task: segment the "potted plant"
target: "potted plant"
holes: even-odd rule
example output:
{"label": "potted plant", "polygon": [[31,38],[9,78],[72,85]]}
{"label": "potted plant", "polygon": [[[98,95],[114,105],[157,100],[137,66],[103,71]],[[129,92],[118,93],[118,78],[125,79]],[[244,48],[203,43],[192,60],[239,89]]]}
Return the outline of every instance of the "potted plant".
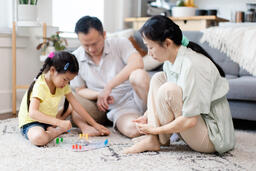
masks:
{"label": "potted plant", "polygon": [[43,37],[43,42],[37,45],[36,49],[39,50],[41,50],[41,53],[40,60],[43,61],[47,58],[48,54],[54,51],[58,51],[65,50],[68,45],[67,40],[64,38],[60,37],[60,31],[59,31],[49,37]]}
{"label": "potted plant", "polygon": [[18,3],[18,21],[37,21],[37,0],[19,0]]}

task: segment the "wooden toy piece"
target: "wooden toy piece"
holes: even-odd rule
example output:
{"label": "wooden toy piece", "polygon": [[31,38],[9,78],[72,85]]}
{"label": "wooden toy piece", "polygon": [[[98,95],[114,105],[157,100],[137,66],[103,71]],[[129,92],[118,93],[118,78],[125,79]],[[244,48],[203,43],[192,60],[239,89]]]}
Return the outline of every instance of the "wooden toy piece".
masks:
{"label": "wooden toy piece", "polygon": [[79,147],[80,151],[82,148],[82,146],[80,144]]}
{"label": "wooden toy piece", "polygon": [[76,144],[75,147],[75,149],[78,149],[78,144]]}
{"label": "wooden toy piece", "polygon": [[56,140],[56,144],[59,144],[59,138],[57,136]]}
{"label": "wooden toy piece", "polygon": [[88,142],[88,134],[86,134],[85,138]]}
{"label": "wooden toy piece", "polygon": [[82,134],[79,134],[79,138],[81,139],[82,138]]}
{"label": "wooden toy piece", "polygon": [[75,145],[73,143],[72,148],[73,149],[75,149]]}
{"label": "wooden toy piece", "polygon": [[63,138],[62,137],[60,138],[61,142],[63,142]]}

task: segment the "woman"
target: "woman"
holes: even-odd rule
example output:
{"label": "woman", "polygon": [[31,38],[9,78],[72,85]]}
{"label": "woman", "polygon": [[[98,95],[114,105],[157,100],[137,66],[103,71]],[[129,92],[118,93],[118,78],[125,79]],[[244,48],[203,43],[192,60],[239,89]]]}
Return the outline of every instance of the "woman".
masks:
{"label": "woman", "polygon": [[136,153],[146,151],[160,151],[160,145],[169,144],[170,136],[174,133],[178,133],[188,146],[194,150],[199,152],[212,153],[214,152],[223,153],[234,148],[235,142],[234,129],[229,107],[226,97],[229,87],[223,71],[200,46],[192,42],[189,42],[182,38],[182,33],[178,25],[168,18],[164,16],[154,16],[145,23],[140,31],[144,41],[148,48],[149,54],[155,59],[164,63],[163,72],[157,73],[152,77],[148,97],[148,109],[143,116],[135,120],[137,127],[141,133],[147,134],[142,140],[124,151],[126,153]]}

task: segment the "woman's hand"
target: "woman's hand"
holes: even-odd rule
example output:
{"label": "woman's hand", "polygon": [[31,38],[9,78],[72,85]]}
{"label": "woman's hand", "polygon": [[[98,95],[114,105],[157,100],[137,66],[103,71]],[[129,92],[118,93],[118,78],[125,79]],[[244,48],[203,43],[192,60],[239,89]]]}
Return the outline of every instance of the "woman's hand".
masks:
{"label": "woman's hand", "polygon": [[70,130],[72,128],[72,124],[71,124],[70,120],[60,120],[59,124],[56,126],[58,126],[62,129],[66,131]]}
{"label": "woman's hand", "polygon": [[157,128],[147,124],[142,124],[138,123],[137,125],[136,123],[136,126],[139,131],[140,132],[144,134],[151,134],[155,135],[158,134],[157,129]]}
{"label": "woman's hand", "polygon": [[147,118],[144,114],[144,116],[141,116],[134,120],[133,121],[133,122],[141,124],[147,124]]}
{"label": "woman's hand", "polygon": [[110,132],[107,128],[100,124],[96,123],[96,124],[92,126],[99,131],[102,136],[105,135],[109,135],[110,133]]}

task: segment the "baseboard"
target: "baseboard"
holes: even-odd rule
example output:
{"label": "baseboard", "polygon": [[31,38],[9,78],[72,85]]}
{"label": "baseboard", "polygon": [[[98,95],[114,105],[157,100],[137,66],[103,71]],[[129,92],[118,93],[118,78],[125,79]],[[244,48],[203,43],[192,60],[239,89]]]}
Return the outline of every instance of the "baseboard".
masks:
{"label": "baseboard", "polygon": [[[0,114],[12,113],[12,91],[8,90],[4,91],[5,90],[1,91],[0,92]],[[16,105],[16,109],[18,112],[20,105],[20,104],[24,94],[25,94],[26,90],[20,90],[22,89],[18,90],[17,89]]]}

